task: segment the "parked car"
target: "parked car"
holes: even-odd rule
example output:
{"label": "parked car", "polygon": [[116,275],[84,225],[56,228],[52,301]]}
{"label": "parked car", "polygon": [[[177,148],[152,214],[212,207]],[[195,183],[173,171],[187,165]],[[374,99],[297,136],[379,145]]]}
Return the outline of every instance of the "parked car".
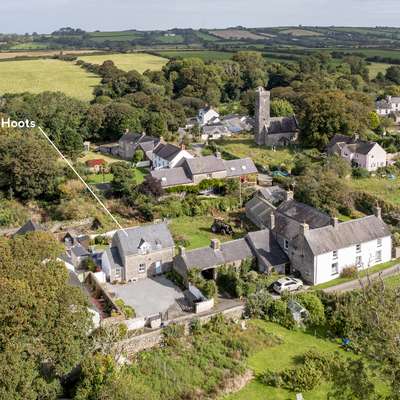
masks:
{"label": "parked car", "polygon": [[273,284],[273,289],[276,293],[280,294],[286,291],[290,292],[294,291],[299,290],[303,287],[303,282],[299,279],[290,277],[286,277],[280,279]]}

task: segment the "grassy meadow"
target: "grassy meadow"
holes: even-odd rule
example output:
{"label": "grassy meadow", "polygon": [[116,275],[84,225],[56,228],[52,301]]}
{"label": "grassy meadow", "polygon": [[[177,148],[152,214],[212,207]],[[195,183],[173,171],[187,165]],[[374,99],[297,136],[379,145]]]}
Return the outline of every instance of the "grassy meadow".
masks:
{"label": "grassy meadow", "polygon": [[177,51],[165,51],[159,52],[160,56],[171,59],[174,58],[199,58],[205,61],[215,61],[222,60],[231,59],[233,53],[229,52],[215,51]]}
{"label": "grassy meadow", "polygon": [[19,93],[23,92],[40,93],[46,91],[60,91],[69,96],[82,100],[90,100],[93,96],[93,88],[100,83],[100,78],[94,75],[88,73],[74,64],[63,61],[50,59],[37,59],[39,60],[9,61],[0,62],[0,94],[11,93]]}
{"label": "grassy meadow", "polygon": [[89,63],[97,64],[101,64],[105,61],[110,60],[114,62],[117,67],[125,71],[136,70],[141,73],[149,69],[152,70],[160,70],[167,63],[167,59],[160,57],[144,53],[133,53],[131,54],[116,54],[96,55],[92,55],[79,57],[79,59]]}

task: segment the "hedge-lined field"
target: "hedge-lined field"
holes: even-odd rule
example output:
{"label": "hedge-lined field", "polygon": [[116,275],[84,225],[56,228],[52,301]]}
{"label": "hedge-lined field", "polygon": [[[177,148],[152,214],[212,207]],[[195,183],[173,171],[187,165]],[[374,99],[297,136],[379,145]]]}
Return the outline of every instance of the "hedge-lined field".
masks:
{"label": "hedge-lined field", "polygon": [[0,94],[11,93],[19,93],[23,92],[40,93],[46,91],[59,91],[64,93],[69,96],[82,100],[91,100],[94,87],[100,83],[100,78],[87,72],[83,69],[71,63],[52,59],[40,59],[38,60],[14,61],[6,61],[0,63]]}

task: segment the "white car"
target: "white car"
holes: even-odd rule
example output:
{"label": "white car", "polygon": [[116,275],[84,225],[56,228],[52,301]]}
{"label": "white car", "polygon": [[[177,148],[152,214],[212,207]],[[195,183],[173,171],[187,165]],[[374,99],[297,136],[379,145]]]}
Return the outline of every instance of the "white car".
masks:
{"label": "white car", "polygon": [[280,279],[273,284],[273,289],[276,293],[280,294],[284,292],[285,291],[290,292],[302,289],[303,285],[303,282],[299,279],[289,277],[285,277]]}

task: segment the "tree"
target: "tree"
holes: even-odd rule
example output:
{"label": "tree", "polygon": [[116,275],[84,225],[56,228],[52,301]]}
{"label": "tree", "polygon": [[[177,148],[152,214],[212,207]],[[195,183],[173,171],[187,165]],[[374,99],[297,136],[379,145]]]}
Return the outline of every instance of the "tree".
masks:
{"label": "tree", "polygon": [[50,195],[56,191],[58,170],[56,153],[43,139],[39,139],[33,132],[23,134],[17,131],[7,131],[0,132],[0,188],[4,191],[12,190],[17,196],[26,199],[33,199],[45,195]]}
{"label": "tree", "polygon": [[0,238],[0,290],[2,294],[2,301],[0,307],[0,399],[22,399],[35,400],[39,398],[54,399],[60,392],[60,377],[68,373],[85,358],[89,345],[88,333],[91,327],[91,318],[85,296],[79,288],[72,287],[68,281],[68,273],[64,265],[56,260],[62,250],[61,245],[47,233],[35,232],[22,236],[18,236],[13,239]]}
{"label": "tree", "polygon": [[143,150],[139,149],[137,149],[134,154],[133,158],[133,162],[136,164],[144,160],[144,155],[145,157]]}
{"label": "tree", "polygon": [[398,85],[400,85],[400,66],[391,66],[387,69],[385,77],[390,81]]}
{"label": "tree", "polygon": [[155,178],[148,174],[145,178],[144,182],[138,187],[140,193],[141,193],[147,196],[152,196],[156,198],[161,197],[164,193],[164,191],[161,185],[161,181]]}
{"label": "tree", "polygon": [[137,183],[132,170],[130,166],[127,163],[121,162],[111,164],[111,172],[113,175],[112,185],[114,193],[124,196],[128,196],[132,194],[136,187]]}
{"label": "tree", "polygon": [[281,117],[290,116],[294,115],[294,111],[292,106],[289,101],[288,101],[284,99],[277,99],[271,101],[271,116],[274,117]]}

